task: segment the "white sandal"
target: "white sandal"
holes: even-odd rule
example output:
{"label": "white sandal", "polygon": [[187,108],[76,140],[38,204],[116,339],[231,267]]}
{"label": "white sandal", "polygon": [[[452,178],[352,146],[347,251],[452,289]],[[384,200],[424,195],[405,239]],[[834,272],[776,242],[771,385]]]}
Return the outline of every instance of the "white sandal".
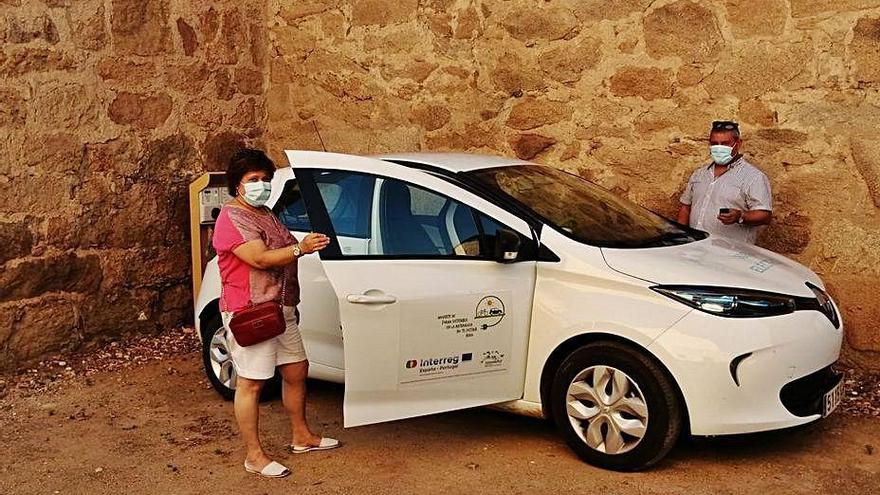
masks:
{"label": "white sandal", "polygon": [[290,470],[286,467],[275,461],[272,461],[259,471],[249,466],[247,460],[245,460],[244,465],[245,469],[248,473],[257,474],[264,477],[273,478],[282,478],[291,474]]}
{"label": "white sandal", "polygon": [[334,449],[340,447],[341,443],[337,440],[332,438],[322,437],[318,445],[314,446],[299,446],[291,444],[287,446],[288,450],[295,454],[299,454],[314,451],[318,451]]}

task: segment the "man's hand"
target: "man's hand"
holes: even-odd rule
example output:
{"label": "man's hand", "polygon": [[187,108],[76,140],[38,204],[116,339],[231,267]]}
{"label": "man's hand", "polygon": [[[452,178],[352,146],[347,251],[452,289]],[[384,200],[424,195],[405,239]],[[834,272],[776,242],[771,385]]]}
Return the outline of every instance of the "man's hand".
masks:
{"label": "man's hand", "polygon": [[330,238],[324,234],[318,233],[310,233],[299,243],[302,254],[310,254],[324,249],[330,242]]}
{"label": "man's hand", "polygon": [[727,225],[737,223],[744,213],[740,210],[731,208],[729,213],[720,213],[717,217],[718,220]]}

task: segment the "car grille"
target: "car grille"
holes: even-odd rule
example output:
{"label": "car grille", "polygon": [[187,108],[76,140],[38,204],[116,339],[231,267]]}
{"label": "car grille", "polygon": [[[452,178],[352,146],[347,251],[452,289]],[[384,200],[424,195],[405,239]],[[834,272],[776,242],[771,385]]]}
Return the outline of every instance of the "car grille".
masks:
{"label": "car grille", "polygon": [[841,379],[842,375],[834,371],[830,365],[820,370],[788,383],[780,390],[780,398],[784,406],[794,415],[804,417],[822,413],[823,401],[824,394],[835,386]]}

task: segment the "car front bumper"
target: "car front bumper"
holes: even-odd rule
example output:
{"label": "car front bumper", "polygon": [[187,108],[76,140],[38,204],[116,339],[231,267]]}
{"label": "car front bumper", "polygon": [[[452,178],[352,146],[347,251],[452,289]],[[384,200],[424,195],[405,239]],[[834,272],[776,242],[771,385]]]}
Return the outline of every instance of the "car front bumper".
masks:
{"label": "car front bumper", "polygon": [[786,428],[811,422],[822,417],[824,394],[833,388],[842,378],[829,368],[838,358],[842,341],[843,323],[837,329],[824,314],[818,311],[798,311],[786,315],[763,318],[722,318],[695,310],[688,314],[653,342],[648,348],[662,360],[680,387],[687,408],[691,432],[695,435],[717,435],[746,433]]}

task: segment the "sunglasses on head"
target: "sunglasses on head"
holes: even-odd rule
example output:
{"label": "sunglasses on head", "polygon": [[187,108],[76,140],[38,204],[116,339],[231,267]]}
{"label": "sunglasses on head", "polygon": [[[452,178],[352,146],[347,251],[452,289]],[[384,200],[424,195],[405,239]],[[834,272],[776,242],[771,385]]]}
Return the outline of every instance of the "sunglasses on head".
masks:
{"label": "sunglasses on head", "polygon": [[713,121],[712,126],[712,131],[724,131],[729,130],[738,131],[739,129],[738,123],[731,121]]}

